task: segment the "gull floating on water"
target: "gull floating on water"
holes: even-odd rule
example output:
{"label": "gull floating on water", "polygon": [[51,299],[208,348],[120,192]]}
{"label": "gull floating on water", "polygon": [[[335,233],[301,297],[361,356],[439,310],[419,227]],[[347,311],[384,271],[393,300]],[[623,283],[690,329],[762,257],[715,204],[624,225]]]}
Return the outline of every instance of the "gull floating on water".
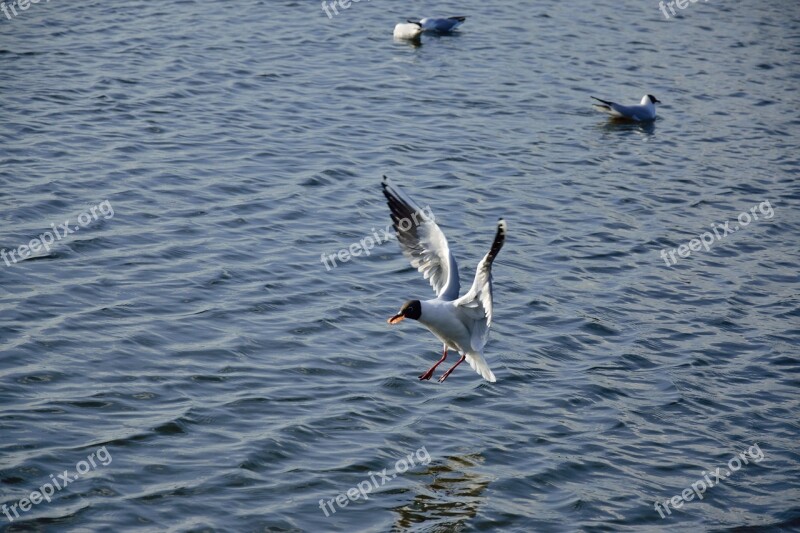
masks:
{"label": "gull floating on water", "polygon": [[395,26],[393,36],[398,39],[418,39],[422,31],[422,27],[420,23],[399,23]]}
{"label": "gull floating on water", "polygon": [[407,23],[420,24],[423,31],[441,33],[449,33],[453,31],[465,21],[466,17],[462,16],[454,16],[456,17],[440,18],[407,19]]}
{"label": "gull floating on water", "polygon": [[496,382],[495,377],[483,356],[482,351],[488,339],[493,310],[491,265],[504,244],[507,227],[506,222],[500,218],[491,248],[478,265],[472,287],[464,296],[459,297],[460,286],[457,263],[449,248],[446,237],[434,220],[430,207],[427,213],[415,202],[384,176],[382,187],[390,209],[393,223],[402,252],[430,283],[438,298],[427,300],[411,300],[404,303],[397,314],[388,319],[388,324],[396,324],[407,318],[419,321],[443,342],[443,353],[440,360],[419,377],[420,381],[430,379],[435,369],[446,359],[448,349],[456,350],[462,357],[438,379],[442,383],[462,361],[466,360],[474,370],[489,382]]}
{"label": "gull floating on water", "polygon": [[592,98],[600,102],[603,105],[593,104],[593,107],[610,115],[615,118],[625,119],[637,121],[648,121],[656,119],[656,103],[661,103],[657,98],[649,94],[643,97],[639,105],[624,106],[616,103],[600,99],[592,96]]}

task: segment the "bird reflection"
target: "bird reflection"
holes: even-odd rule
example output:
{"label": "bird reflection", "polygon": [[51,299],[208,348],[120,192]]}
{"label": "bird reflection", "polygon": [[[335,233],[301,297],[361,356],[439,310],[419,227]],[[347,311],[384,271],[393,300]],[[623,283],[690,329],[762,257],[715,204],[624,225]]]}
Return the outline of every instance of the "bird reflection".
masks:
{"label": "bird reflection", "polygon": [[392,531],[405,531],[415,524],[426,523],[431,525],[428,531],[435,532],[453,531],[462,528],[465,522],[475,517],[482,501],[482,495],[491,481],[485,476],[472,470],[484,462],[484,457],[478,453],[464,456],[453,456],[446,458],[444,464],[430,464],[425,472],[419,474],[427,477],[432,475],[433,479],[415,495],[412,501],[393,510],[399,515]]}
{"label": "bird reflection", "polygon": [[419,37],[412,39],[407,39],[394,37],[393,40],[396,44],[405,44],[410,46],[414,48],[419,48],[422,44],[421,40]]}
{"label": "bird reflection", "polygon": [[621,119],[610,119],[602,123],[601,128],[605,133],[620,132],[636,132],[645,134],[648,137],[654,135],[656,121],[639,122]]}

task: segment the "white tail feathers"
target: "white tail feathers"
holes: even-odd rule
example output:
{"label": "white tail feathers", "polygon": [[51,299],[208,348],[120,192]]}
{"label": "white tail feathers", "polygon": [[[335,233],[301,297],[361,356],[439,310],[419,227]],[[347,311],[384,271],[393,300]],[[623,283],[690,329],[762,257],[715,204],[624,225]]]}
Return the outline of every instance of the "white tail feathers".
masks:
{"label": "white tail feathers", "polygon": [[486,380],[493,383],[496,382],[496,378],[483,357],[480,353],[474,352],[466,354],[466,360],[474,370]]}

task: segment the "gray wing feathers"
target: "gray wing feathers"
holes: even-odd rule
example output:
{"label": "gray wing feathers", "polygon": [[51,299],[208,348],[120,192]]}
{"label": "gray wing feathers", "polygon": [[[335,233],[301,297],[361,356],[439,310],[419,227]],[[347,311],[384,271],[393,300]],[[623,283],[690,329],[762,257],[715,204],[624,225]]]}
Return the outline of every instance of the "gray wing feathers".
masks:
{"label": "gray wing feathers", "polygon": [[433,214],[429,207],[426,211],[398,188],[392,185],[385,175],[382,187],[390,210],[394,228],[402,251],[413,267],[418,269],[430,283],[438,298],[448,301],[457,300],[460,289],[457,264],[449,249],[446,237],[434,220]]}

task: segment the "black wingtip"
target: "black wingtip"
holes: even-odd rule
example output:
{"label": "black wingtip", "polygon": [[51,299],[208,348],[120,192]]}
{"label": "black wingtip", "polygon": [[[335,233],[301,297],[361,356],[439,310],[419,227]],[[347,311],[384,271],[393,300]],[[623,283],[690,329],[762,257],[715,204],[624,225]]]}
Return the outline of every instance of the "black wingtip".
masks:
{"label": "black wingtip", "polygon": [[502,235],[504,237],[507,231],[507,224],[503,218],[498,219],[497,231],[498,235]]}
{"label": "black wingtip", "polygon": [[487,256],[489,264],[491,264],[503,246],[505,239],[507,230],[507,226],[503,218],[499,218],[497,229],[494,239],[489,252]]}

